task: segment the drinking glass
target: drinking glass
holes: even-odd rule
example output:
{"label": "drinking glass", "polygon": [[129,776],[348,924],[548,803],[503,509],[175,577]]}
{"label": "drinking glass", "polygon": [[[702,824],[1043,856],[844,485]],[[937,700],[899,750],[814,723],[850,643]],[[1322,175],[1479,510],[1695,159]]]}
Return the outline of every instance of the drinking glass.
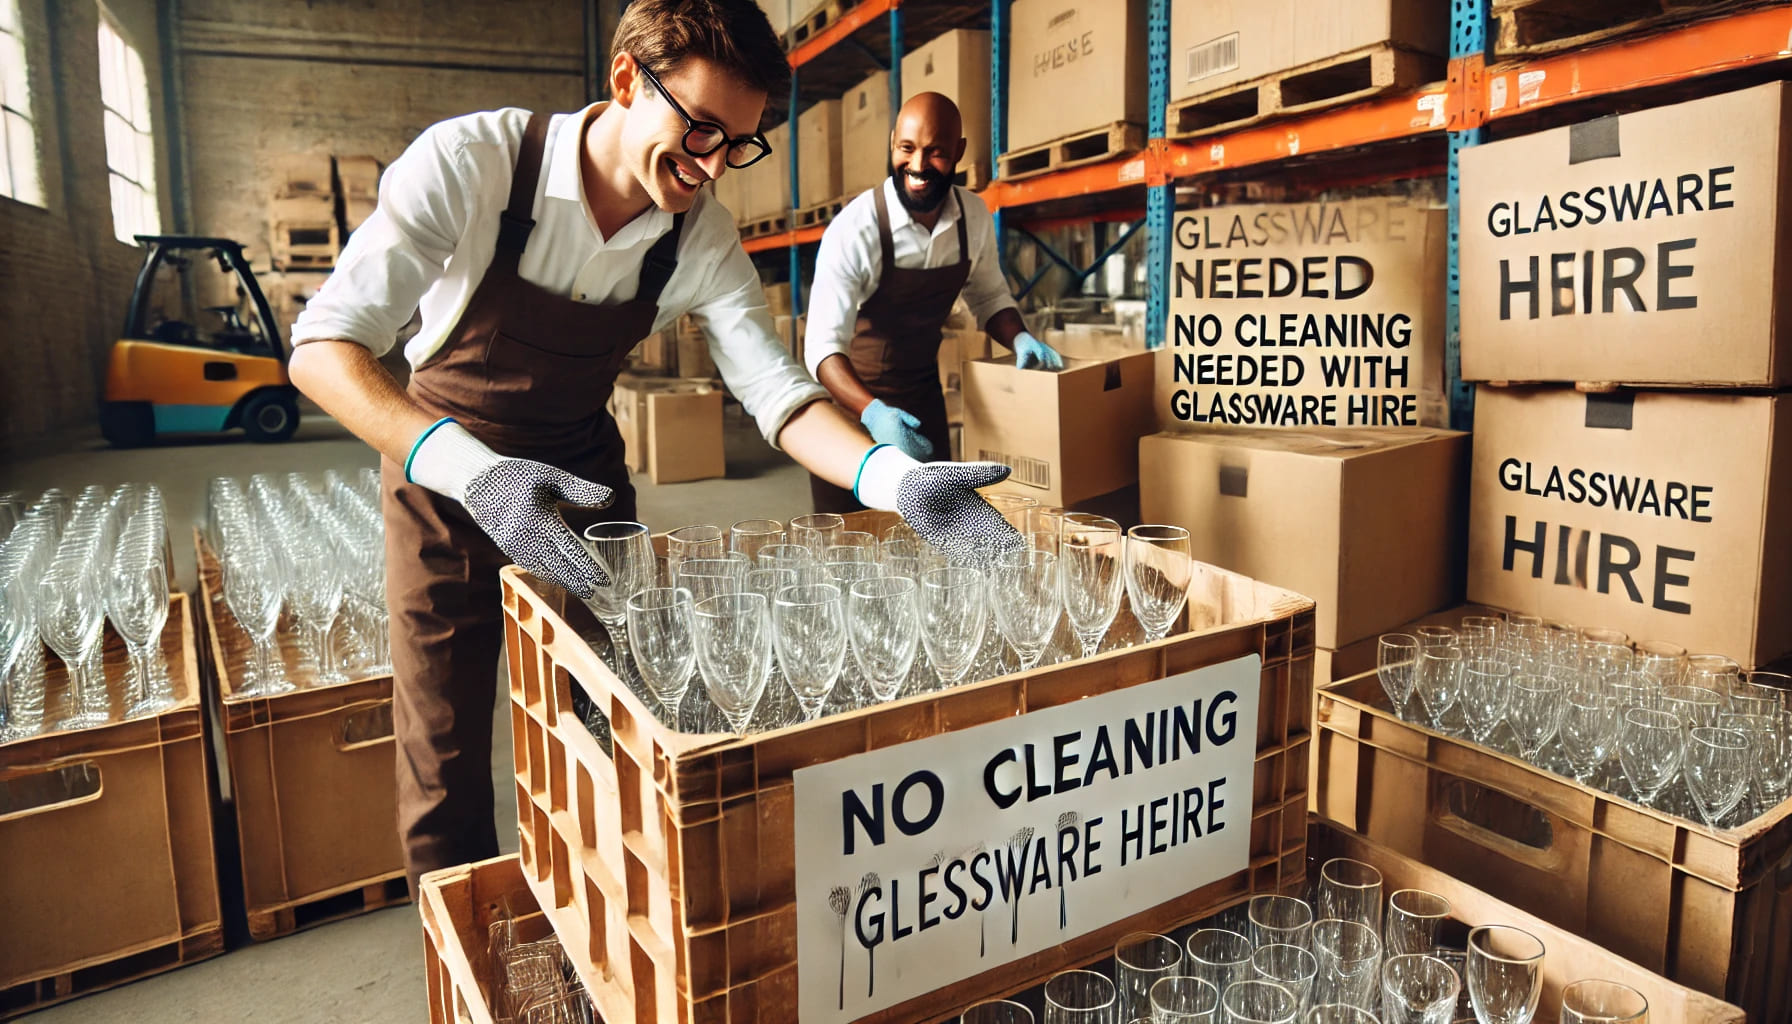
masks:
{"label": "drinking glass", "polygon": [[[0,558],[11,557],[15,564],[0,563],[0,640],[0,703],[5,709],[5,728],[0,730],[0,742],[34,735],[42,730],[45,707],[44,645],[38,629],[34,593],[34,578],[39,571],[38,540],[20,544],[20,535],[35,530],[31,520],[23,518],[7,541],[16,546],[10,551],[0,551]],[[48,522],[37,525],[43,543],[49,540]]]}
{"label": "drinking glass", "polygon": [[1416,628],[1415,633],[1424,649],[1460,646],[1458,633],[1455,628],[1443,625],[1426,625]]}
{"label": "drinking glass", "polygon": [[690,592],[681,588],[643,588],[626,601],[626,618],[630,651],[644,683],[673,721],[677,720],[678,709],[690,685],[696,657],[694,637],[694,604]]}
{"label": "drinking glass", "polygon": [[855,544],[833,544],[823,549],[821,559],[825,564],[848,563],[881,564],[876,550]]}
{"label": "drinking glass", "polygon": [[1110,519],[1083,513],[1069,513],[1064,518],[1061,537],[1059,566],[1065,614],[1081,644],[1082,656],[1086,658],[1094,655],[1117,614],[1125,581],[1123,544],[1124,536],[1118,523]]}
{"label": "drinking glass", "polygon": [[755,559],[758,566],[764,568],[780,568],[796,570],[821,564],[814,550],[805,545],[788,543],[775,543],[766,545],[759,549]]}
{"label": "drinking glass", "polygon": [[1395,892],[1389,898],[1383,937],[1384,954],[1390,958],[1410,954],[1430,954],[1437,946],[1437,934],[1441,923],[1449,917],[1451,906],[1449,900],[1441,895],[1417,889],[1403,889]]}
{"label": "drinking glass", "polygon": [[1609,644],[1628,647],[1630,643],[1629,635],[1621,630],[1609,627],[1589,627],[1580,627],[1578,634],[1580,641],[1584,645]]}
{"label": "drinking glass", "polygon": [[1100,973],[1086,970],[1071,970],[1055,974],[1044,986],[1043,1024],[1114,1024],[1118,995],[1115,983]]}
{"label": "drinking glass", "polygon": [[666,537],[667,571],[670,578],[674,580],[682,562],[688,559],[721,559],[726,553],[726,539],[723,529],[713,525],[700,524],[680,527],[669,532]]}
{"label": "drinking glass", "polygon": [[797,586],[801,581],[797,572],[786,569],[753,568],[747,571],[743,578],[742,589],[747,592],[757,593],[766,598],[769,603],[773,603],[780,592],[786,588]]}
{"label": "drinking glass", "polygon": [[1056,554],[1035,549],[1006,551],[996,558],[991,581],[992,608],[999,631],[1016,652],[1022,670],[1030,670],[1038,663],[1057,623],[1061,609],[1058,581],[1059,562]]}
{"label": "drinking glass", "polygon": [[1124,936],[1116,945],[1114,951],[1116,980],[1120,995],[1120,1017],[1126,1020],[1150,1015],[1150,990],[1158,980],[1177,974],[1183,962],[1181,946],[1171,937],[1154,933],[1135,932]]}
{"label": "drinking glass", "polygon": [[907,680],[920,638],[920,618],[915,580],[905,577],[881,577],[852,583],[847,602],[848,622],[854,657],[872,697],[879,701],[888,701],[894,698]]}
{"label": "drinking glass", "polygon": [[1300,1010],[1299,999],[1285,987],[1272,981],[1246,979],[1233,984],[1222,994],[1222,1019],[1225,1024],[1294,1024]]}
{"label": "drinking glass", "polygon": [[1781,711],[1792,711],[1792,676],[1785,673],[1761,670],[1752,670],[1747,675],[1747,682],[1753,686],[1765,690],[1771,690],[1778,697]]}
{"label": "drinking glass", "polygon": [[1686,665],[1687,653],[1684,647],[1661,641],[1644,641],[1636,645],[1633,666],[1633,676],[1639,684],[1661,687],[1682,684]]}
{"label": "drinking glass", "polygon": [[1227,991],[1232,984],[1251,978],[1251,958],[1254,951],[1250,939],[1236,932],[1217,928],[1203,928],[1194,932],[1189,938],[1186,945],[1188,973],[1211,983],[1223,1000]]}
{"label": "drinking glass", "polygon": [[1450,1024],[1454,1017],[1461,983],[1453,969],[1442,960],[1426,954],[1402,954],[1390,956],[1383,965],[1381,974],[1383,1019],[1388,1024]]}
{"label": "drinking glass", "polygon": [[1544,944],[1529,933],[1510,926],[1490,925],[1474,928],[1469,936],[1466,980],[1475,1014],[1480,1024],[1529,1024],[1536,1011],[1542,988],[1542,965],[1545,954]]}
{"label": "drinking glass", "polygon": [[966,1008],[960,1019],[960,1024],[1034,1024],[1034,1015],[1024,1004],[1007,1000],[991,1000],[974,1004]]}
{"label": "drinking glass", "polygon": [[988,619],[987,584],[982,573],[973,568],[950,566],[928,570],[921,579],[918,593],[921,635],[928,658],[943,685],[952,686],[962,681],[973,666],[984,639]]}
{"label": "drinking glass", "polygon": [[1193,573],[1189,531],[1177,526],[1148,524],[1129,528],[1126,533],[1124,568],[1125,587],[1134,616],[1151,642],[1166,636],[1183,610]]}
{"label": "drinking glass", "polygon": [[1302,1024],[1380,1024],[1379,1018],[1368,1010],[1353,1005],[1338,1003],[1332,1003],[1312,1006],[1302,1019]]}
{"label": "drinking glass", "polygon": [[1445,717],[1457,701],[1460,695],[1464,664],[1463,652],[1458,646],[1421,646],[1415,685],[1415,690],[1434,727],[1442,730]]}
{"label": "drinking glass", "polygon": [[1380,636],[1378,644],[1378,678],[1395,714],[1403,718],[1410,717],[1408,706],[1414,695],[1420,648],[1420,639],[1409,634],[1391,633]]}
{"label": "drinking glass", "polygon": [[1280,984],[1294,996],[1298,1006],[1303,1008],[1309,1004],[1314,982],[1318,972],[1318,962],[1312,953],[1302,947],[1280,943],[1259,946],[1253,954],[1251,964],[1254,978]]}
{"label": "drinking glass", "polygon": [[1562,990],[1561,1024],[1648,1024],[1649,1010],[1647,999],[1637,990],[1615,982],[1589,979],[1571,982]]}
{"label": "drinking glass", "polygon": [[1380,871],[1367,863],[1347,858],[1332,858],[1322,865],[1319,884],[1317,914],[1322,919],[1334,919],[1359,922],[1370,928],[1373,933],[1379,933],[1382,923],[1383,880]]}
{"label": "drinking glass", "polygon": [[1253,945],[1259,947],[1276,944],[1292,945],[1304,948],[1307,944],[1307,936],[1314,919],[1312,908],[1305,901],[1295,897],[1275,894],[1261,894],[1251,897],[1247,907],[1248,929]]}
{"label": "drinking glass", "polygon": [[224,556],[222,571],[225,603],[253,642],[253,662],[249,680],[236,693],[242,696],[266,696],[290,691],[297,688],[285,675],[283,661],[274,643],[284,592],[286,565],[274,549],[257,539],[245,535],[234,538]]}
{"label": "drinking glass", "polygon": [[1217,1021],[1221,999],[1219,992],[1211,982],[1189,975],[1174,975],[1157,980],[1152,986],[1149,993],[1153,1024],[1204,1024]]}
{"label": "drinking glass", "polygon": [[176,703],[172,694],[161,692],[157,682],[162,677],[156,666],[160,650],[161,634],[169,611],[169,588],[164,565],[159,549],[149,553],[120,552],[113,560],[107,577],[106,600],[107,614],[127,647],[137,698],[126,711],[126,718],[160,713]]}
{"label": "drinking glass", "polygon": [[716,595],[694,605],[692,617],[696,659],[709,696],[736,734],[744,734],[765,688],[770,673],[772,653],[772,632],[765,597],[752,593],[733,593]]}
{"label": "drinking glass", "polygon": [[1504,661],[1494,656],[1485,656],[1466,661],[1463,666],[1459,703],[1471,737],[1475,742],[1484,744],[1493,731],[1505,717],[1510,698],[1510,666]]}
{"label": "drinking glass", "polygon": [[825,547],[837,543],[837,539],[845,530],[845,519],[831,512],[797,516],[789,520],[787,535],[790,543],[807,546],[818,558]]}
{"label": "drinking glass", "polygon": [[1014,517],[1025,510],[1038,507],[1039,503],[1036,499],[1026,496],[1001,493],[988,493],[980,496],[1006,518]]}
{"label": "drinking glass", "polygon": [[1014,514],[1024,525],[1016,524],[1031,547],[1050,552],[1055,556],[1060,553],[1062,526],[1066,511],[1063,507],[1038,505],[1025,508]]}
{"label": "drinking glass", "polygon": [[1688,656],[1684,676],[1685,684],[1704,688],[1722,694],[1727,694],[1733,684],[1741,679],[1740,667],[1737,662],[1725,656],[1712,654],[1694,654]]}
{"label": "drinking glass", "polygon": [[803,586],[790,586],[779,592],[772,605],[774,640],[780,666],[807,720],[815,721],[839,678],[844,662],[848,640],[845,607],[840,589],[831,583]]}
{"label": "drinking glass", "polygon": [[1500,643],[1502,620],[1494,616],[1476,615],[1462,617],[1458,629],[1459,642],[1471,658],[1485,656],[1497,649]]}
{"label": "drinking glass", "polygon": [[315,662],[317,683],[328,684],[346,681],[347,677],[338,665],[331,633],[343,600],[344,580],[340,561],[329,542],[314,530],[302,526],[280,539],[288,561],[296,569],[289,582],[288,597],[293,611]]}
{"label": "drinking glass", "polygon": [[744,585],[747,568],[746,563],[730,558],[687,558],[679,563],[675,577],[676,585],[690,591],[694,602],[699,604],[711,597],[739,593]]}
{"label": "drinking glass", "polygon": [[1613,685],[1627,683],[1633,677],[1634,653],[1626,644],[1588,640],[1583,640],[1580,651],[1579,671],[1583,685],[1597,687],[1610,695]]}
{"label": "drinking glass", "polygon": [[1312,999],[1315,1004],[1342,1003],[1369,1009],[1375,1005],[1378,997],[1377,985],[1381,957],[1380,942],[1374,929],[1359,921],[1328,918],[1315,922],[1310,937],[1318,968]]}
{"label": "drinking glass", "polygon": [[904,576],[920,579],[924,571],[923,567],[922,544],[914,541],[902,540],[882,541],[878,550],[878,560],[883,567],[885,575]]}
{"label": "drinking glass", "polygon": [[619,647],[626,646],[628,601],[636,592],[653,587],[657,570],[649,528],[640,522],[614,521],[594,524],[586,528],[582,536],[585,548],[605,571],[610,581],[607,586],[599,587],[585,602],[605,628],[613,644]]}
{"label": "drinking glass", "polygon": [[1657,797],[1679,774],[1685,750],[1686,737],[1680,718],[1668,712],[1632,708],[1624,714],[1618,745],[1620,765],[1633,791],[1637,803],[1652,807]]}
{"label": "drinking glass", "polygon": [[100,643],[104,621],[104,597],[100,590],[98,577],[79,561],[59,556],[37,579],[34,596],[39,631],[45,644],[62,660],[68,672],[70,700],[75,710],[63,720],[62,727],[71,729],[102,725],[110,719],[109,701],[103,676],[97,678],[89,657]]}
{"label": "drinking glass", "polygon": [[1584,784],[1588,784],[1608,758],[1619,733],[1620,718],[1613,700],[1605,695],[1594,691],[1575,687],[1567,689],[1563,702],[1563,713],[1558,733],[1564,758],[1574,778]]}
{"label": "drinking glass", "polygon": [[1718,822],[1731,812],[1742,799],[1750,778],[1750,744],[1746,735],[1737,729],[1701,727],[1689,730],[1684,758],[1684,774],[1686,785],[1701,816],[1709,828],[1715,831]]}
{"label": "drinking glass", "polygon": [[729,529],[729,551],[744,555],[751,560],[755,560],[759,551],[770,545],[782,543],[785,536],[784,524],[778,521],[767,519],[749,519],[734,523]]}
{"label": "drinking glass", "polygon": [[1508,724],[1519,741],[1521,757],[1535,764],[1541,752],[1558,731],[1564,712],[1564,690],[1561,684],[1548,676],[1522,673],[1512,679],[1507,718]]}
{"label": "drinking glass", "polygon": [[1725,715],[1720,717],[1721,727],[1742,730],[1750,745],[1750,785],[1757,807],[1757,814],[1776,807],[1785,800],[1792,787],[1792,716],[1784,711],[1771,716],[1753,716]]}
{"label": "drinking glass", "polygon": [[[1729,713],[1756,715],[1771,715],[1781,710],[1780,693],[1772,688],[1749,681],[1740,681],[1733,684],[1727,700]],[[1753,673],[1750,678],[1755,675],[1766,675],[1763,673]]]}

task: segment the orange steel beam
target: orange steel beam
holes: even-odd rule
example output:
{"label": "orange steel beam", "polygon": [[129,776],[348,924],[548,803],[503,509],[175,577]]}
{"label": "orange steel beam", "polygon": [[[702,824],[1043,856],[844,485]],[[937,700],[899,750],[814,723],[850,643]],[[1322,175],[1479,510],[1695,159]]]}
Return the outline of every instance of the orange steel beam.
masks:
{"label": "orange steel beam", "polygon": [[1417,91],[1393,95],[1287,121],[1257,126],[1186,143],[1169,143],[1165,150],[1168,177],[1179,178],[1304,155],[1444,131],[1448,123],[1448,89],[1442,82]]}
{"label": "orange steel beam", "polygon": [[789,53],[788,62],[795,69],[815,59],[826,51],[875,19],[886,15],[893,9],[900,6],[902,0],[864,0],[857,7]]}
{"label": "orange steel beam", "polygon": [[991,210],[1101,193],[1131,186],[1147,184],[1147,153],[1138,153],[1130,156],[1061,171],[1047,173],[1013,182],[997,179],[979,193]]}
{"label": "orange steel beam", "polygon": [[825,225],[818,225],[797,230],[780,232],[741,241],[742,248],[749,254],[762,251],[785,248],[792,246],[820,240],[825,229]]}

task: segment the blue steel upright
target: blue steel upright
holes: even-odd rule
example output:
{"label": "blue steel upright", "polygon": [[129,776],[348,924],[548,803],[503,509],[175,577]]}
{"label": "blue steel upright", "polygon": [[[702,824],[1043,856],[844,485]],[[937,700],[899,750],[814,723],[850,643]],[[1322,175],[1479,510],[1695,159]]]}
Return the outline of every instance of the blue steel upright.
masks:
{"label": "blue steel upright", "polygon": [[[1147,185],[1145,221],[1148,283],[1146,325],[1147,348],[1155,349],[1164,345],[1168,316],[1174,184],[1167,181],[1161,185]],[[1168,91],[1170,0],[1149,0],[1147,16],[1147,62],[1148,76],[1147,139],[1156,140],[1165,138]]]}
{"label": "blue steel upright", "polygon": [[[1447,280],[1445,319],[1446,388],[1450,409],[1450,427],[1461,430],[1473,429],[1474,390],[1462,381],[1460,345],[1461,334],[1459,253],[1460,249],[1460,173],[1459,158],[1463,149],[1485,142],[1486,128],[1477,126],[1465,130],[1448,132],[1448,165],[1446,191],[1448,214]],[[1451,58],[1457,59],[1484,54],[1487,42],[1488,12],[1487,0],[1451,0]]]}
{"label": "blue steel upright", "polygon": [[[800,197],[800,148],[797,128],[800,67],[793,67],[791,71],[789,108],[788,114],[789,176],[792,216],[787,222],[787,230],[795,231],[794,211]],[[787,247],[792,317],[800,316],[804,313],[800,252],[800,247],[794,242]]]}
{"label": "blue steel upright", "polygon": [[[1008,88],[1007,61],[1007,46],[1010,22],[1009,0],[991,0],[990,44],[991,48],[990,129],[991,133],[990,166],[992,178],[999,174],[999,161],[1005,150],[1007,129],[1006,120]],[[998,262],[1006,272],[1007,263],[1003,241],[1004,212],[999,207],[992,211],[993,232],[998,249]]]}

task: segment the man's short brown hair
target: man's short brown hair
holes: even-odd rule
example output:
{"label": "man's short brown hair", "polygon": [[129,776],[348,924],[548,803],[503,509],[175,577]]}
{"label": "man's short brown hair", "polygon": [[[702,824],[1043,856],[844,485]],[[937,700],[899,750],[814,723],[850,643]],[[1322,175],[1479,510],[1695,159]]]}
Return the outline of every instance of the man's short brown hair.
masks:
{"label": "man's short brown hair", "polygon": [[775,34],[765,13],[751,0],[633,0],[622,15],[613,42],[612,57],[625,52],[658,76],[668,73],[685,57],[701,57],[712,61],[750,87],[767,93],[769,98],[779,100],[789,91],[790,69],[781,39]]}

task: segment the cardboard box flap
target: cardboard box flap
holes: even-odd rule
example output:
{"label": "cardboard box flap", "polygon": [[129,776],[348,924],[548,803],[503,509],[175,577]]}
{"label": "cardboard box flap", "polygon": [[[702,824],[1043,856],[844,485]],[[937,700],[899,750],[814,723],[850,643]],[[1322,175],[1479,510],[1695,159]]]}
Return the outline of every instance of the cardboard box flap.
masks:
{"label": "cardboard box flap", "polygon": [[1347,459],[1458,435],[1460,432],[1428,428],[1332,428],[1322,433],[1297,429],[1195,426],[1169,433],[1175,438],[1192,442],[1279,452],[1313,457]]}

